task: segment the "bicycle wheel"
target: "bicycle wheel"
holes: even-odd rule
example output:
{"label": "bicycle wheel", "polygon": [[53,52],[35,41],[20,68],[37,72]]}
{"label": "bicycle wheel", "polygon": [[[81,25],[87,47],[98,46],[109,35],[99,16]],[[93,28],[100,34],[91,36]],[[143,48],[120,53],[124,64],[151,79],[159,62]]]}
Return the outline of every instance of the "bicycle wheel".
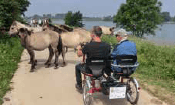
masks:
{"label": "bicycle wheel", "polygon": [[134,105],[137,104],[139,97],[139,91],[138,93],[136,84],[133,79],[129,79],[127,83],[127,89],[126,93],[127,99],[130,103]]}
{"label": "bicycle wheel", "polygon": [[92,102],[92,96],[89,92],[90,88],[88,87],[86,81],[83,86],[83,97],[84,105],[90,105]]}

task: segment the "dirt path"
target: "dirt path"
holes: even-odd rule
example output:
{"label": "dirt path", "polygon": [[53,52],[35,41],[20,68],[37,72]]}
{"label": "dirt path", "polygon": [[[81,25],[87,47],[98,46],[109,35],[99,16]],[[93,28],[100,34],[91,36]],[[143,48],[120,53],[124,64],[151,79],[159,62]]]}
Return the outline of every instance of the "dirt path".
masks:
{"label": "dirt path", "polygon": [[[38,64],[36,68],[36,72],[31,73],[29,72],[30,68],[29,61],[29,56],[25,49],[22,55],[21,62],[19,63],[19,67],[14,76],[11,82],[14,82],[10,85],[13,89],[7,93],[4,97],[4,105],[83,105],[83,103],[82,94],[76,91],[75,86],[75,64],[81,59],[76,57],[76,55],[73,51],[69,49],[69,51],[66,55],[67,65],[66,67],[59,67],[61,68],[55,70],[53,65],[49,68],[45,68],[44,66],[44,62],[45,62],[48,56],[48,50],[41,51],[39,52],[34,52],[36,53],[36,57],[38,61]],[[109,100],[108,97],[100,93],[96,93],[94,96],[94,104],[99,105],[122,105],[131,104],[125,99],[113,100]],[[140,105],[148,105],[165,104],[156,98],[152,96],[142,89],[141,89],[139,102],[137,103]],[[62,59],[60,56],[60,63]]]}

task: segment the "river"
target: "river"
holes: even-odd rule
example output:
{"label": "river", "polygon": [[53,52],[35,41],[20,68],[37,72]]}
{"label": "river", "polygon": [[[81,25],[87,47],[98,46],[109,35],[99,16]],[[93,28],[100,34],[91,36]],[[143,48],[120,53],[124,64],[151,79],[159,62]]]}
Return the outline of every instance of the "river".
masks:
{"label": "river", "polygon": [[[166,23],[168,24],[158,25],[158,27],[155,32],[156,35],[155,36],[151,35],[147,36],[149,35],[144,35],[144,37],[151,41],[152,41],[158,44],[159,45],[175,45],[175,24],[170,24]],[[94,26],[107,26],[111,27],[112,26],[116,26],[114,25],[116,24],[111,21],[83,21],[84,27],[85,28],[88,30],[89,30]],[[58,24],[64,24],[64,20],[53,20],[53,23]]]}

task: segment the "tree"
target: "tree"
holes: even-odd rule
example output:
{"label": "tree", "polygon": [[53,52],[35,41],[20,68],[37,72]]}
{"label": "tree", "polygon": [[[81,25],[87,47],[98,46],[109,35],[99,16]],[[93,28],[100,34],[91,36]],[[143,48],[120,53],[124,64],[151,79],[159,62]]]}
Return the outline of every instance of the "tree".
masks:
{"label": "tree", "polygon": [[175,22],[175,15],[173,18],[172,16],[172,21]]}
{"label": "tree", "polygon": [[71,11],[68,11],[68,12],[65,17],[64,20],[66,25],[70,25],[71,27],[72,23],[72,15],[73,15]]}
{"label": "tree", "polygon": [[7,29],[9,29],[10,25],[12,24],[13,20],[23,21],[24,22],[23,18],[20,16],[23,15],[24,17],[24,13],[27,9],[27,8],[30,4],[31,3],[27,0],[0,0],[0,28],[5,27]]}
{"label": "tree", "polygon": [[167,22],[171,20],[170,13],[168,12],[162,12],[161,15],[163,19],[164,22]]}
{"label": "tree", "polygon": [[154,30],[158,27],[156,26],[162,22],[162,17],[160,16],[160,12],[162,4],[161,2],[158,2],[158,0],[126,0],[126,4],[121,4],[120,8],[117,13],[114,17],[113,21],[118,25],[120,25],[124,28],[129,31],[132,31],[134,35],[138,36],[139,37],[143,37],[144,34],[151,34],[155,35],[155,34]]}
{"label": "tree", "polygon": [[70,11],[69,10],[64,19],[66,25],[77,27],[83,27],[82,20],[82,13],[81,15],[80,11],[73,13]]}

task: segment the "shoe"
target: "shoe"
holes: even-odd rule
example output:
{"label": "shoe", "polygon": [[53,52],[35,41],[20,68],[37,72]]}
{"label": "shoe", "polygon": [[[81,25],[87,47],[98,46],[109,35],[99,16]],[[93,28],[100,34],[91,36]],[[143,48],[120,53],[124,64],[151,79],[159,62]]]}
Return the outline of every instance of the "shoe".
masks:
{"label": "shoe", "polygon": [[82,89],[83,90],[81,85],[77,84],[75,86],[77,90],[81,93],[82,93]]}

